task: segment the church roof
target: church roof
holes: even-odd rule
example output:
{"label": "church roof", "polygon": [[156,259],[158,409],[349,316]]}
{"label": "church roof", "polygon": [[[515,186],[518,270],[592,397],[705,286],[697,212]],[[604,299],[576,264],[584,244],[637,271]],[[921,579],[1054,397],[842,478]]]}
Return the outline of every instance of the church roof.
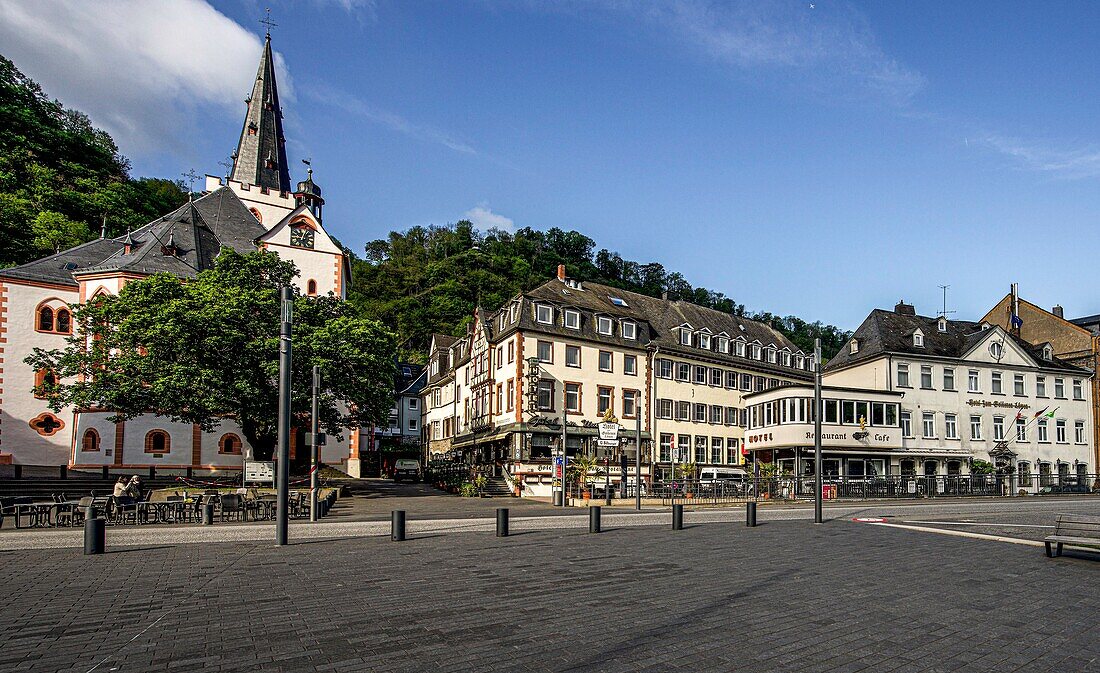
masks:
{"label": "church roof", "polygon": [[123,240],[119,238],[105,238],[94,240],[37,260],[18,266],[0,270],[0,278],[47,283],[78,287],[78,283],[73,277],[73,273],[98,264],[123,248]]}
{"label": "church roof", "polygon": [[234,154],[234,164],[230,178],[234,180],[280,192],[289,192],[292,188],[286,155],[282,123],[282,114],[278,96],[273,56],[268,35],[265,43],[252,93],[248,101],[248,107],[237,150]]}
{"label": "church roof", "polygon": [[164,272],[183,277],[192,277],[211,267],[224,245],[243,253],[256,250],[255,240],[265,231],[230,188],[223,187],[181,207],[129,234],[129,253],[124,244],[97,264],[80,269],[75,275],[109,272],[127,272],[141,274]]}

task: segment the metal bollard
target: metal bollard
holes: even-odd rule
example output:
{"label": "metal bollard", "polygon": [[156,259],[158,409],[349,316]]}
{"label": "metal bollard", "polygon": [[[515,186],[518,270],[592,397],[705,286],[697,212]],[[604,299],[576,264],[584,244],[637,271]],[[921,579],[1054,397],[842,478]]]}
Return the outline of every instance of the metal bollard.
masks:
{"label": "metal bollard", "polygon": [[589,508],[589,533],[601,533],[601,514],[602,508],[599,506],[593,506]]}
{"label": "metal bollard", "polygon": [[104,479],[108,479],[109,477],[109,467],[105,465],[103,466],[102,467],[102,478]]}
{"label": "metal bollard", "polygon": [[509,534],[509,508],[496,508],[496,537],[507,537]]}
{"label": "metal bollard", "polygon": [[672,526],[673,530],[682,530],[683,526],[683,504],[674,504],[672,507]]}
{"label": "metal bollard", "polygon": [[105,547],[105,520],[101,518],[86,518],[84,528],[84,555],[88,555],[103,554]]}
{"label": "metal bollard", "polygon": [[202,525],[213,525],[214,521],[214,503],[205,503],[203,506]]}
{"label": "metal bollard", "polygon": [[746,527],[755,527],[756,525],[757,504],[754,502],[748,502],[746,505]]}
{"label": "metal bollard", "polygon": [[67,465],[59,465],[59,478],[63,480],[67,479],[68,471]]}
{"label": "metal bollard", "polygon": [[605,491],[605,506],[611,506],[612,497],[611,496],[611,489],[609,486]]}
{"label": "metal bollard", "polygon": [[392,510],[391,527],[391,541],[404,541],[406,537],[405,532],[405,510]]}
{"label": "metal bollard", "polygon": [[563,495],[561,491],[554,491],[552,498],[552,505],[556,507],[562,506],[562,497]]}

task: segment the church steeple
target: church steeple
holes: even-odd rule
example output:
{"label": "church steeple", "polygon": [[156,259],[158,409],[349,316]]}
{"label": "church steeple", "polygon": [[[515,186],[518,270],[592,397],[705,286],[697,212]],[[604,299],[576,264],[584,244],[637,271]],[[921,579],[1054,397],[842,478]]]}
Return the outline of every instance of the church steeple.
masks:
{"label": "church steeple", "polygon": [[282,124],[282,114],[278,96],[273,57],[268,33],[251,96],[247,101],[248,107],[238,147],[233,157],[232,180],[267,188],[275,192],[288,192],[292,189],[288,168]]}

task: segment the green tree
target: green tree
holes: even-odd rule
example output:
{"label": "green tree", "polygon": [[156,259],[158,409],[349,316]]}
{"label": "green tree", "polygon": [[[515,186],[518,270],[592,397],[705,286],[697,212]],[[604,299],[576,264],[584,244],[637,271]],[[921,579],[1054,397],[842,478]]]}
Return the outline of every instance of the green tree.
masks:
{"label": "green tree", "polygon": [[[243,255],[225,248],[213,268],[188,281],[162,273],[127,284],[117,296],[102,297],[74,308],[75,331],[64,350],[37,350],[25,360],[32,368],[53,371],[60,382],[43,384],[36,392],[47,397],[53,409],[101,407],[113,410],[116,421],[152,412],[211,431],[223,417],[236,420],[258,456],[269,457],[276,442],[278,405],[279,287],[289,284],[298,273],[293,264],[264,251]],[[315,297],[296,296],[294,309],[292,410],[297,428],[308,424],[313,365],[320,365],[324,386],[318,419],[325,431],[338,438],[343,428],[381,422],[391,408],[395,370],[393,335],[378,322],[353,315],[351,306],[331,296]]]}
{"label": "green tree", "polygon": [[41,211],[35,218],[31,225],[31,229],[34,236],[34,245],[47,253],[56,253],[62,250],[79,244],[89,239],[91,235],[86,224],[79,222],[74,222],[62,214],[52,211]]}

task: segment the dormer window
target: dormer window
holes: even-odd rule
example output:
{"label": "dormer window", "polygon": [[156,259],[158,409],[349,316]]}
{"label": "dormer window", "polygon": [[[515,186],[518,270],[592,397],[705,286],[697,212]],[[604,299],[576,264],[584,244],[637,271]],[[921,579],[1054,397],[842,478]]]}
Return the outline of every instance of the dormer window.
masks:
{"label": "dormer window", "polygon": [[710,348],[710,334],[700,333],[698,336],[698,344],[699,348],[709,350]]}
{"label": "dormer window", "polygon": [[741,341],[737,341],[735,347],[735,354],[740,357],[745,357],[746,351],[746,344]]}
{"label": "dormer window", "polygon": [[755,344],[752,347],[752,359],[757,360],[762,360],[762,346]]}
{"label": "dormer window", "polygon": [[913,333],[913,343],[914,347],[924,347],[924,335],[919,329]]}
{"label": "dormer window", "polygon": [[505,327],[506,314],[502,311],[498,318],[498,331],[504,331]]}
{"label": "dormer window", "polygon": [[945,317],[941,317],[938,321],[937,327],[938,331],[942,333],[946,333],[947,329],[947,321]]}
{"label": "dormer window", "polygon": [[858,353],[859,349],[859,343],[858,339],[852,339],[849,344],[849,350],[850,354],[854,354]]}
{"label": "dormer window", "polygon": [[680,344],[683,345],[690,346],[692,343],[692,334],[689,328],[680,328]]}
{"label": "dormer window", "polygon": [[777,355],[776,350],[772,348],[766,349],[767,362],[771,363],[773,364],[777,362]]}
{"label": "dormer window", "polygon": [[551,306],[543,304],[535,304],[535,318],[537,323],[550,325],[553,324],[553,310]]}
{"label": "dormer window", "polygon": [[729,342],[728,338],[724,337],[717,337],[717,345],[719,352],[724,353],[729,353]]}
{"label": "dormer window", "polygon": [[791,364],[791,354],[784,351],[782,359],[782,365],[789,367]]}
{"label": "dormer window", "polygon": [[509,322],[514,324],[516,321],[517,310],[517,306],[514,302],[509,308]]}
{"label": "dormer window", "polygon": [[637,335],[637,325],[632,321],[622,321],[621,326],[621,331],[623,339],[635,340]]}
{"label": "dormer window", "polygon": [[580,329],[580,313],[574,310],[566,309],[564,312],[564,322],[566,328],[573,329]]}
{"label": "dormer window", "polygon": [[613,331],[613,322],[611,318],[607,316],[597,316],[597,332],[602,335],[611,335]]}
{"label": "dormer window", "polygon": [[1043,359],[1049,361],[1053,360],[1053,349],[1049,344],[1045,344],[1043,348],[1042,355]]}
{"label": "dormer window", "polygon": [[796,357],[796,368],[801,369],[805,369],[805,360],[804,356],[800,355]]}

